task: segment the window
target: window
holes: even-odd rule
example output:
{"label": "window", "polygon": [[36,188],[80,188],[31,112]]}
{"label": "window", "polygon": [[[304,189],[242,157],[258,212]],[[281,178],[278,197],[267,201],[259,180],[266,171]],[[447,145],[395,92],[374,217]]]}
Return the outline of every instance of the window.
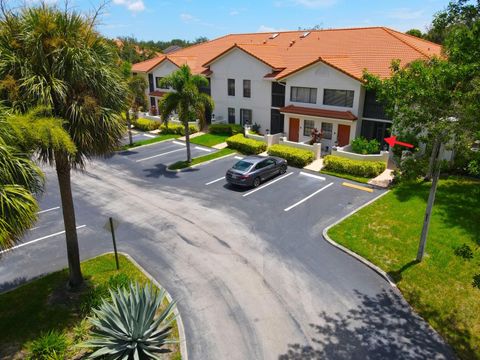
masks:
{"label": "window", "polygon": [[228,123],[233,124],[235,123],[235,108],[228,108]]}
{"label": "window", "polygon": [[332,130],[333,126],[332,123],[330,123],[322,122],[321,129],[321,131],[323,135],[323,139],[328,139],[328,140],[332,139]]}
{"label": "window", "polygon": [[249,80],[243,80],[243,97],[250,98],[251,96],[251,81]]}
{"label": "window", "polygon": [[286,88],[285,84],[283,84],[276,82],[272,82],[272,99],[271,104],[272,102],[272,107],[281,107],[285,106],[285,88]]}
{"label": "window", "polygon": [[303,135],[306,136],[311,136],[311,133],[315,126],[315,124],[313,120],[304,120],[304,128]]}
{"label": "window", "polygon": [[163,78],[164,77],[156,77],[155,79],[156,83],[156,87],[159,88],[163,89],[167,89],[169,87],[162,87],[160,84],[160,83]]}
{"label": "window", "polygon": [[242,125],[248,124],[252,124],[252,110],[250,109],[240,109],[240,120]]}
{"label": "window", "polygon": [[291,87],[291,93],[290,100],[294,102],[312,103],[316,103],[317,93],[317,89],[315,88],[297,87]]}
{"label": "window", "polygon": [[231,96],[235,96],[235,79],[228,79],[228,95]]}
{"label": "window", "polygon": [[326,105],[346,107],[353,107],[354,91],[350,90],[324,89],[324,93],[323,104]]}
{"label": "window", "polygon": [[255,166],[255,168],[256,170],[261,169],[267,166],[268,164],[267,165],[267,160],[263,160],[265,161],[262,161]]}
{"label": "window", "polygon": [[266,166],[275,165],[276,163],[277,162],[273,159],[271,158],[266,160],[265,159]]}
{"label": "window", "polygon": [[377,119],[389,119],[389,117],[386,113],[384,104],[377,100],[375,92],[371,90],[367,90],[365,94],[364,106],[363,111],[363,117]]}
{"label": "window", "polygon": [[150,97],[150,105],[152,106],[156,106],[156,102],[155,97]]}

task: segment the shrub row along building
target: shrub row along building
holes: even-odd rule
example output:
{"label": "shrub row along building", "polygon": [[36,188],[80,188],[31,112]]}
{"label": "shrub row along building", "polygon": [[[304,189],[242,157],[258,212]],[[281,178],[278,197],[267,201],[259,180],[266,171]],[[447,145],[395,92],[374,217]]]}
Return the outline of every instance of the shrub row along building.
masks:
{"label": "shrub row along building", "polygon": [[382,27],[361,28],[240,34],[227,35],[211,41],[192,46],[133,65],[134,74],[146,76],[149,84],[148,93],[150,105],[157,106],[159,99],[170,89],[162,89],[159,85],[160,79],[174,71],[184,64],[188,64],[194,73],[205,75],[209,80],[209,87],[201,90],[209,93],[215,101],[215,110],[207,116],[207,121],[260,125],[260,133],[283,133],[291,141],[303,142],[309,140],[313,127],[323,132],[322,147],[328,153],[332,146],[343,146],[349,144],[355,137],[360,136],[381,141],[386,135],[391,123],[384,111],[383,106],[376,101],[374,92],[366,91],[362,79],[364,69],[381,77],[389,77],[392,60],[399,59],[403,65],[417,59],[427,59],[441,54],[441,46],[394,30]]}

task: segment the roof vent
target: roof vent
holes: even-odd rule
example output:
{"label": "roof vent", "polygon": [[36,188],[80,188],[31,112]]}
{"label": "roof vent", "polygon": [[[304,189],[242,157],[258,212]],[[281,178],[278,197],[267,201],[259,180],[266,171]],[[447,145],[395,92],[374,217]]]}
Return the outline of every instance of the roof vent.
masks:
{"label": "roof vent", "polygon": [[295,44],[295,40],[292,40],[289,45],[291,47]]}
{"label": "roof vent", "polygon": [[272,34],[269,38],[271,39],[275,39],[279,34],[277,33]]}
{"label": "roof vent", "polygon": [[306,31],[308,32],[304,32],[300,37],[300,38],[304,38],[308,36],[310,33],[310,31]]}

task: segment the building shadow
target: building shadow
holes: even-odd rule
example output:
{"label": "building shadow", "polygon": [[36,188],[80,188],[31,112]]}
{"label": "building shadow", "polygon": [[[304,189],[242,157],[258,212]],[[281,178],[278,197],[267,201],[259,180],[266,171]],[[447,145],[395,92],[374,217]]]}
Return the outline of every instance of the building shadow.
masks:
{"label": "building shadow", "polygon": [[[413,313],[408,304],[392,291],[384,291],[374,296],[370,296],[356,291],[356,295],[360,301],[360,305],[344,314],[337,313],[332,316],[324,312],[319,313],[317,321],[309,325],[314,331],[315,335],[311,340],[310,344],[289,344],[287,352],[279,356],[279,360],[347,359],[377,360],[394,359],[455,359],[456,357],[451,349],[426,323]],[[471,335],[466,332],[461,334],[466,340]]]}

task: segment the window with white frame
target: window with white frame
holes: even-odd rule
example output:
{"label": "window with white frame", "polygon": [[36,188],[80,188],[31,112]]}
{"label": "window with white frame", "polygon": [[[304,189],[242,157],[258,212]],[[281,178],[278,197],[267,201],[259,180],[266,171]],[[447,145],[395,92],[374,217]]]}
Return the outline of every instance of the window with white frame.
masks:
{"label": "window with white frame", "polygon": [[312,120],[304,120],[304,124],[303,135],[306,136],[311,136],[311,133],[315,126],[315,122]]}
{"label": "window with white frame", "polygon": [[251,81],[249,80],[243,80],[243,97],[250,98],[251,96]]}
{"label": "window with white frame", "polygon": [[228,87],[227,85],[228,91],[228,96],[235,96],[235,79],[228,79],[227,81]]}
{"label": "window with white frame", "polygon": [[333,124],[332,123],[322,122],[321,128],[322,136],[323,134],[323,139],[328,139],[328,140],[332,139]]}
{"label": "window with white frame", "polygon": [[312,103],[316,103],[317,93],[317,89],[315,88],[301,87],[291,87],[290,100],[293,102]]}
{"label": "window with white frame", "polygon": [[155,78],[156,82],[156,87],[162,89],[167,89],[169,88],[165,86],[161,86],[161,82],[163,78],[164,77],[157,77]]}
{"label": "window with white frame", "polygon": [[354,91],[350,90],[326,89],[324,89],[324,93],[323,104],[326,105],[345,107],[353,107]]}

